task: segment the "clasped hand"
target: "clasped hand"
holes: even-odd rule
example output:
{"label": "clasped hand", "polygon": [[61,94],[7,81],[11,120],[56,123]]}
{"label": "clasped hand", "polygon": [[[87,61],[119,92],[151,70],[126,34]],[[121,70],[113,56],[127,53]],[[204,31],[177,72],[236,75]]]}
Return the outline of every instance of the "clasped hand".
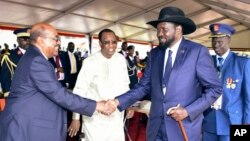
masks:
{"label": "clasped hand", "polygon": [[96,110],[101,113],[108,116],[112,114],[117,108],[117,107],[119,104],[118,100],[115,99],[111,100],[112,99],[105,101],[106,100],[98,101],[97,104]]}
{"label": "clasped hand", "polygon": [[[96,111],[108,116],[112,114],[116,109],[119,104],[119,101],[115,99],[111,100],[104,101],[106,100],[104,100],[98,101],[96,107]],[[76,135],[80,128],[80,122],[79,120],[75,120],[73,119],[70,125],[68,130],[70,138],[71,137],[76,136]]]}

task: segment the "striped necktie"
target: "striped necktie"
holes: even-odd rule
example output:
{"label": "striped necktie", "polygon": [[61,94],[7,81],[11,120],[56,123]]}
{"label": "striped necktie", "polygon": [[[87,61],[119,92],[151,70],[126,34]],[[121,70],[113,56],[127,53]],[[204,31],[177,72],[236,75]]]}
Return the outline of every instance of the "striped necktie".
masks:
{"label": "striped necktie", "polygon": [[221,57],[218,58],[218,63],[217,68],[218,66],[218,71],[221,72],[223,64],[224,59]]}

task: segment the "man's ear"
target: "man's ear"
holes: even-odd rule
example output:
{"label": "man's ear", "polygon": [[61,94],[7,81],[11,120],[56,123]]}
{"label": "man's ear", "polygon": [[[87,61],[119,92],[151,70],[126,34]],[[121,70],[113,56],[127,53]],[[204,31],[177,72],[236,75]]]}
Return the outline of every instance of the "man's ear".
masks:
{"label": "man's ear", "polygon": [[231,37],[227,36],[228,40],[228,43],[232,42],[231,41]]}
{"label": "man's ear", "polygon": [[44,38],[39,36],[38,35],[37,40],[36,42],[41,43],[43,42]]}
{"label": "man's ear", "polygon": [[180,25],[179,24],[176,28],[176,30],[178,33],[182,33],[182,26]]}

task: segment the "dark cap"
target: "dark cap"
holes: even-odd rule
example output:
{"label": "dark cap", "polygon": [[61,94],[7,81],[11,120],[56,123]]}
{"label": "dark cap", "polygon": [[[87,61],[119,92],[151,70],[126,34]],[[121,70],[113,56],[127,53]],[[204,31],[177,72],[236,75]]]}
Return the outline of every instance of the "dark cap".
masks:
{"label": "dark cap", "polygon": [[129,50],[134,49],[134,45],[129,45],[127,48],[127,50]]}
{"label": "dark cap", "polygon": [[216,24],[212,24],[209,26],[210,32],[211,30],[211,34],[210,38],[215,37],[223,37],[227,36],[231,37],[231,35],[232,35],[235,33],[235,29],[231,26],[226,24],[214,23]]}
{"label": "dark cap", "polygon": [[30,28],[20,28],[18,29],[17,29],[12,33],[16,34],[17,37],[30,37]]}
{"label": "dark cap", "polygon": [[176,7],[165,7],[161,9],[158,19],[153,21],[148,22],[147,24],[149,24],[156,28],[158,24],[158,23],[163,22],[170,22],[182,25],[183,29],[183,34],[189,34],[195,31],[196,30],[196,26],[194,22],[192,20],[185,16],[184,12],[180,9]]}

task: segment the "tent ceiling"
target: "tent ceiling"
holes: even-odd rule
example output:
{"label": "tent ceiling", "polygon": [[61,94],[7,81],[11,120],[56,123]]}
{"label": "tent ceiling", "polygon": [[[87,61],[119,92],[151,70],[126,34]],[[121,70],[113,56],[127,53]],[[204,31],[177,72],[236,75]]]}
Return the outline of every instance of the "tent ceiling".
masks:
{"label": "tent ceiling", "polygon": [[0,0],[0,25],[29,26],[39,22],[47,22],[51,24],[60,31],[66,31],[76,33],[81,33],[95,35],[103,28],[109,28],[115,31],[120,38],[127,40],[133,40],[137,41],[157,43],[156,34],[155,29],[145,23],[146,22],[157,19],[161,8],[168,6],[175,6],[181,8],[186,14],[190,18],[197,24],[197,31],[187,36],[189,38],[201,43],[209,42],[208,36],[210,35],[208,25],[215,22],[227,23],[234,26],[237,30],[238,33],[245,32],[250,32],[250,0],[170,0]]}

